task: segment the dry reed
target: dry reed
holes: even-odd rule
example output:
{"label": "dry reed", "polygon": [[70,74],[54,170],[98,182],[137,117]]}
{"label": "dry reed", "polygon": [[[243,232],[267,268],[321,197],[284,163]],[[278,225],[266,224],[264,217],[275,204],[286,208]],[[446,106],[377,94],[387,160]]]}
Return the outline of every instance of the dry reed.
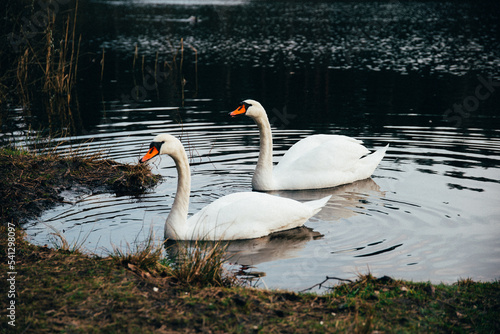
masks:
{"label": "dry reed", "polygon": [[81,122],[78,107],[78,102],[75,95],[75,87],[78,70],[78,60],[80,53],[81,35],[77,36],[76,27],[78,8],[77,0],[72,13],[68,15],[62,23],[62,29],[59,29],[61,23],[56,18],[56,13],[47,9],[45,13],[47,19],[43,21],[44,25],[37,34],[24,32],[22,25],[17,35],[24,37],[18,54],[2,79],[5,83],[11,81],[9,73],[13,72],[12,80],[14,89],[8,93],[3,90],[2,95],[9,95],[13,100],[14,105],[21,105],[27,116],[31,116],[33,109],[43,106],[48,119],[50,133],[66,128],[74,132]]}

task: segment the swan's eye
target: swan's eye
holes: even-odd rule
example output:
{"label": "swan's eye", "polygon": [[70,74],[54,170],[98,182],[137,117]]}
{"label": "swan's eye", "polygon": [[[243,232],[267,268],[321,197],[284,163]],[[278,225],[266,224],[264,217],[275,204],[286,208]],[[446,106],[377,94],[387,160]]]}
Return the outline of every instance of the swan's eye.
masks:
{"label": "swan's eye", "polygon": [[252,105],[252,104],[244,102],[243,103],[242,101],[241,106],[244,106],[245,110],[248,110]]}
{"label": "swan's eye", "polygon": [[152,142],[150,143],[150,147],[149,147],[150,149],[154,147],[155,148],[156,148],[159,152],[162,145],[165,142],[163,141],[161,142]]}

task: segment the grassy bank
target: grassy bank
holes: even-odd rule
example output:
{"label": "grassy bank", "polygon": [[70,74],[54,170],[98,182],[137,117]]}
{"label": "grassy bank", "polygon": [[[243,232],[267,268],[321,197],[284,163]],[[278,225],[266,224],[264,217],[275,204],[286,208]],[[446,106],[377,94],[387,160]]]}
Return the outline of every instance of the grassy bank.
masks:
{"label": "grassy bank", "polygon": [[[168,267],[145,270],[130,262],[118,263],[111,258],[94,258],[79,253],[34,246],[23,240],[22,233],[18,229],[15,252],[15,328],[17,332],[38,333],[54,333],[58,332],[87,333],[139,332],[143,333],[208,332],[256,332],[269,333],[350,332],[368,333],[421,332],[494,333],[500,331],[499,312],[500,291],[498,283],[477,283],[465,280],[452,285],[436,285],[398,281],[386,277],[379,279],[369,276],[360,277],[358,281],[337,286],[330,294],[322,295],[260,290],[235,286],[231,287],[188,285],[173,278]],[[6,258],[6,237],[2,237],[0,250],[2,258]],[[10,271],[3,259],[0,266],[3,273]],[[3,316],[1,327],[10,327]],[[6,236],[5,226],[1,235]]]}
{"label": "grassy bank", "polygon": [[[60,190],[77,183],[90,187],[106,185],[104,191],[120,191],[146,189],[152,176],[148,169],[136,171],[136,166],[122,165],[95,157],[80,158],[54,155],[36,155],[28,152],[2,148],[0,152],[0,187],[2,202],[2,224],[0,232],[0,270],[8,283],[1,285],[3,315],[0,322],[1,332],[36,333],[122,333],[231,332],[291,333],[330,332],[368,333],[424,332],[489,333],[500,332],[500,282],[483,283],[464,280],[452,285],[435,285],[394,280],[388,277],[376,278],[369,275],[359,277],[357,281],[339,285],[325,295],[261,290],[241,286],[228,273],[224,273],[219,252],[191,253],[176,264],[163,259],[158,245],[147,244],[142,248],[114,251],[109,257],[101,258],[82,253],[65,246],[57,249],[35,246],[26,241],[23,231],[15,226],[19,218],[32,217],[45,208],[58,203]],[[26,203],[43,203],[34,212]]]}

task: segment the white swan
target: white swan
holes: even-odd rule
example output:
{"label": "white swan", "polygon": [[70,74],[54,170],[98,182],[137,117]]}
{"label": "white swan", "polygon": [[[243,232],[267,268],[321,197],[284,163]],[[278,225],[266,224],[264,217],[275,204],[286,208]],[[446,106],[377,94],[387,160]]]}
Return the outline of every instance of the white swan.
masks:
{"label": "white swan", "polygon": [[316,189],[332,187],[364,179],[369,178],[384,156],[388,145],[371,154],[369,150],[362,145],[362,141],[342,135],[314,135],[303,139],[293,145],[285,154],[273,170],[273,156],[271,127],[265,110],[259,102],[249,99],[242,102],[238,108],[229,114],[233,116],[244,115],[251,117],[258,126],[260,134],[260,153],[252,181],[252,189],[261,191],[284,190]]}
{"label": "white swan", "polygon": [[175,162],[178,174],[177,192],[172,207],[165,224],[165,238],[180,240],[226,240],[249,239],[265,236],[274,232],[286,230],[301,226],[312,216],[321,210],[331,196],[316,200],[303,203],[293,200],[263,193],[243,192],[231,194],[218,199],[187,219],[190,193],[190,173],[188,159],[183,146],[178,139],[168,134],[162,134],[155,137],[148,152],[139,162],[144,162],[159,154],[169,154]]}

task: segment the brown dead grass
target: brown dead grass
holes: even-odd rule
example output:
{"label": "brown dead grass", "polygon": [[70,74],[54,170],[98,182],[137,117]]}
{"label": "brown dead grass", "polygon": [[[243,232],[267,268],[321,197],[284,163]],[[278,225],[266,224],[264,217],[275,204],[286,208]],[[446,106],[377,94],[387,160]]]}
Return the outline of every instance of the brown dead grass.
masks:
{"label": "brown dead grass", "polygon": [[139,194],[158,182],[159,176],[153,175],[146,165],[127,165],[104,159],[98,156],[82,157],[75,155],[68,157],[63,157],[53,153],[41,154],[36,154],[9,148],[1,148],[0,153],[0,218],[3,223],[12,222],[17,225],[37,216],[43,211],[63,201],[60,193],[75,186],[83,187],[94,193],[110,191],[120,194]]}

